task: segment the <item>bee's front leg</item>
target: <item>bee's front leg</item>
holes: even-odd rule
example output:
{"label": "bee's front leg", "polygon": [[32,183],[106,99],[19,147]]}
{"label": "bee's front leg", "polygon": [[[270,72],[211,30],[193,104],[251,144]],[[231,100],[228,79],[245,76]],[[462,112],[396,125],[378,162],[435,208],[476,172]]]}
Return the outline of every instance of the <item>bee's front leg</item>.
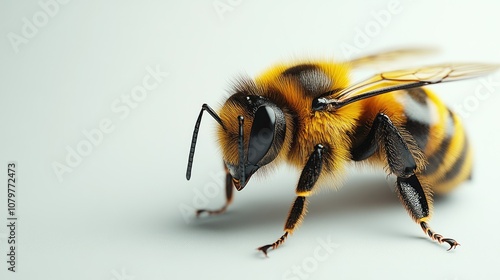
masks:
{"label": "bee's front leg", "polygon": [[315,184],[320,175],[323,164],[324,157],[323,154],[324,146],[320,144],[315,146],[315,150],[310,156],[301,174],[296,190],[297,196],[290,210],[284,229],[285,233],[276,241],[274,243],[262,246],[256,249],[263,252],[267,257],[267,252],[270,248],[275,249],[283,243],[289,234],[291,235],[296,227],[299,225],[306,213],[307,203],[306,197],[310,195]]}
{"label": "bee's front leg", "polygon": [[234,185],[233,187],[232,177],[229,172],[229,171],[225,165],[224,166],[226,174],[225,181],[226,201],[224,205],[220,208],[215,210],[199,209],[196,212],[196,216],[199,217],[202,213],[206,213],[210,215],[216,215],[224,213],[227,209],[227,207],[231,204],[233,197],[233,191]]}

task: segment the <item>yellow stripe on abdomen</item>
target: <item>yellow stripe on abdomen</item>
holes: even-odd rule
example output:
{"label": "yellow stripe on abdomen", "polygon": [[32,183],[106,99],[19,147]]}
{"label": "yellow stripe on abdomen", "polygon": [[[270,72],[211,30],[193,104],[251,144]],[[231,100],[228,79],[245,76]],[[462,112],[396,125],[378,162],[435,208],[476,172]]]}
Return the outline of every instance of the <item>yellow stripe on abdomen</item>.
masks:
{"label": "yellow stripe on abdomen", "polygon": [[[425,153],[429,163],[423,173],[424,177],[430,184],[433,190],[438,193],[446,192],[450,190],[461,182],[469,177],[472,166],[472,153],[468,143],[462,123],[457,115],[446,109],[447,111],[443,127],[444,136],[432,153]],[[433,137],[434,144],[436,144],[438,137]],[[433,133],[432,129],[429,133]]]}

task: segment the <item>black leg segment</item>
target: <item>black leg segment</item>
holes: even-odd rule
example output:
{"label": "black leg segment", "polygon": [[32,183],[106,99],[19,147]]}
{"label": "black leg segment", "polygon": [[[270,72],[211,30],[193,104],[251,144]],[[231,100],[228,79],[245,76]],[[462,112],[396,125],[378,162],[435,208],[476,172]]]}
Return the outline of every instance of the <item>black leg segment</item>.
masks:
{"label": "black leg segment", "polygon": [[397,177],[397,190],[405,207],[408,211],[414,220],[418,220],[429,216],[430,214],[429,207],[425,193],[425,192],[415,174],[407,178]]}
{"label": "black leg segment", "polygon": [[323,163],[323,154],[324,146],[320,144],[315,146],[314,152],[310,156],[300,176],[298,185],[296,191],[299,195],[303,195],[309,193],[312,189],[314,185],[319,177],[322,169]]}
{"label": "black leg segment", "polygon": [[354,161],[361,161],[371,156],[382,147],[386,156],[390,171],[398,177],[408,177],[412,175],[417,168],[417,163],[415,157],[420,159],[422,154],[418,148],[414,140],[410,137],[404,137],[401,131],[395,126],[387,115],[383,113],[379,113],[375,118],[368,134],[363,142],[351,151],[351,156]]}

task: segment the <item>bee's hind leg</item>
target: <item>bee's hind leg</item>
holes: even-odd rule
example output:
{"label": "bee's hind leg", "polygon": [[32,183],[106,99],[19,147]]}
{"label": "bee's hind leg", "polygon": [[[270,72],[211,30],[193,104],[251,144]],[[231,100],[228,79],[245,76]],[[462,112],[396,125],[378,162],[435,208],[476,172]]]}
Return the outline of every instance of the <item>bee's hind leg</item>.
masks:
{"label": "bee's hind leg", "polygon": [[431,239],[441,243],[445,242],[450,246],[449,250],[456,248],[460,244],[455,240],[451,238],[443,238],[443,236],[433,231],[430,227],[427,222],[430,218],[430,207],[432,204],[432,199],[429,191],[425,191],[415,174],[407,178],[397,177],[397,188],[398,196],[412,218],[418,223],[419,223],[422,229]]}
{"label": "bee's hind leg", "polygon": [[431,239],[441,243],[445,242],[449,244],[451,249],[460,244],[452,238],[443,238],[443,236],[434,232],[427,223],[431,216],[432,200],[432,194],[429,186],[421,183],[417,176],[425,163],[422,153],[419,149],[412,136],[395,126],[387,115],[383,113],[379,113],[374,120],[366,139],[358,146],[351,151],[352,159],[356,161],[361,161],[371,156],[380,150],[385,153],[386,158],[390,172],[397,176],[397,193],[402,203],[414,221],[418,223],[424,231]]}

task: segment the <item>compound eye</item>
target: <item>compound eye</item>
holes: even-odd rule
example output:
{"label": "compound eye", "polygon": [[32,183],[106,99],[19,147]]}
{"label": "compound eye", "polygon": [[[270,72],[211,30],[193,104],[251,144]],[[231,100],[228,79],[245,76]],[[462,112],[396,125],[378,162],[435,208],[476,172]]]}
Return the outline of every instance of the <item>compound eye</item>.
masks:
{"label": "compound eye", "polygon": [[247,159],[249,164],[253,165],[257,165],[258,162],[264,158],[271,146],[273,142],[275,132],[276,116],[274,109],[268,106],[261,106],[256,111],[251,130],[248,149],[248,154]]}

